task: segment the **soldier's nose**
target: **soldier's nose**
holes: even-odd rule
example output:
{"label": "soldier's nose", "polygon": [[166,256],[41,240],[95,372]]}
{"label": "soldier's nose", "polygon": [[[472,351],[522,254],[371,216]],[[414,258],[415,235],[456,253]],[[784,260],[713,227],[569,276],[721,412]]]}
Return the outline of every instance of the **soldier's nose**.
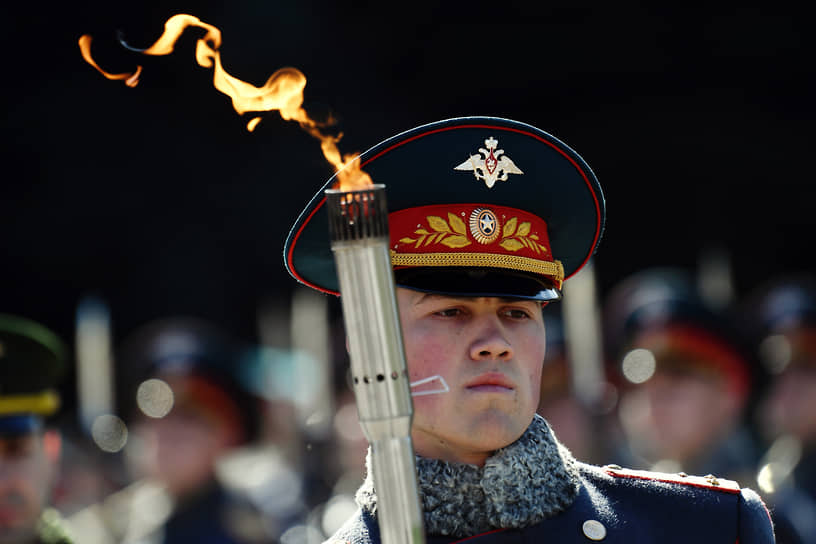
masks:
{"label": "soldier's nose", "polygon": [[513,355],[513,350],[512,345],[508,342],[503,333],[501,327],[493,325],[482,330],[479,335],[472,343],[470,349],[470,357],[474,360],[483,360],[487,359],[504,360],[512,359]]}

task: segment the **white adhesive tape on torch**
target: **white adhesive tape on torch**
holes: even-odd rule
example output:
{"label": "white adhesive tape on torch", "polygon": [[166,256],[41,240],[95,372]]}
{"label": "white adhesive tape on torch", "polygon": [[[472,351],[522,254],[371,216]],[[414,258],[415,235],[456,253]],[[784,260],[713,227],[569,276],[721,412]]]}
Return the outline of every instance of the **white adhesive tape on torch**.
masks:
{"label": "white adhesive tape on torch", "polygon": [[443,377],[439,375],[434,375],[423,379],[412,382],[409,384],[412,389],[425,384],[435,381],[439,381],[439,386],[436,388],[419,391],[412,391],[411,394],[414,397],[435,394],[445,393],[450,391],[449,387]]}

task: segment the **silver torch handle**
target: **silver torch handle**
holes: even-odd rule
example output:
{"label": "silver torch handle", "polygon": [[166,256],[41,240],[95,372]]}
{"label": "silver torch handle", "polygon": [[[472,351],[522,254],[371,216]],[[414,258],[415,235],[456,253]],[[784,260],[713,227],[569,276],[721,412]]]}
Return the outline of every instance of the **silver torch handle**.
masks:
{"label": "silver torch handle", "polygon": [[410,433],[413,410],[389,250],[388,217],[384,185],[373,185],[366,189],[355,191],[326,190],[326,202],[330,228],[331,244],[339,280],[342,308],[348,341],[351,368],[359,420],[363,431],[371,446],[372,476],[377,495],[377,516],[383,544],[425,544],[423,522],[419,501],[415,459]]}

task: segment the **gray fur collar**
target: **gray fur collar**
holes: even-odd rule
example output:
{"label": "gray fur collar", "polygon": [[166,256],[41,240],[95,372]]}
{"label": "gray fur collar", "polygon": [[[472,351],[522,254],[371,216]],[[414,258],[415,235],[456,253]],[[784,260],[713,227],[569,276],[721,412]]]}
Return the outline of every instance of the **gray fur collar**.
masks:
{"label": "gray fur collar", "polygon": [[[576,461],[568,450],[558,442],[545,420],[537,414],[525,433],[514,443],[497,451],[488,459],[483,467],[416,457],[418,481],[424,514],[425,528],[428,534],[464,537],[498,528],[523,528],[555,515],[570,506],[578,492],[579,482]],[[366,462],[368,472],[365,481],[356,494],[356,501],[361,508],[376,516],[376,496],[370,469],[370,449]]]}

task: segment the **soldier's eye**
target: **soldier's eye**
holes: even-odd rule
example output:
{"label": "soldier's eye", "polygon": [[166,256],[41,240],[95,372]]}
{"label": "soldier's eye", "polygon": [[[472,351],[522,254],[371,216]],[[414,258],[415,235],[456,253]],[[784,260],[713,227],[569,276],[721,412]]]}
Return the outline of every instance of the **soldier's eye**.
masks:
{"label": "soldier's eye", "polygon": [[462,314],[462,310],[458,308],[448,308],[435,312],[435,315],[442,317],[456,317]]}
{"label": "soldier's eye", "polygon": [[520,309],[508,309],[504,311],[504,315],[512,319],[526,319],[530,318],[530,314],[526,310]]}

